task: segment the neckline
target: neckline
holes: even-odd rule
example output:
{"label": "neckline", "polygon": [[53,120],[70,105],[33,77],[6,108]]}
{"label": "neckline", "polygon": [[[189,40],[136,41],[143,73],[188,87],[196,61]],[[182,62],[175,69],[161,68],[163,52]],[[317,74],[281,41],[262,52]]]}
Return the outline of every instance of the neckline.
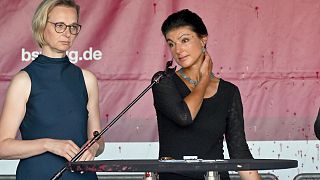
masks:
{"label": "neckline", "polygon": [[[224,80],[220,78],[218,78],[219,80],[217,89],[216,93],[209,97],[202,98],[205,100],[211,99],[218,95],[220,92],[221,86],[221,82]],[[189,92],[190,93],[191,93],[191,89],[189,89],[189,88],[184,82],[178,75],[177,73],[174,73],[177,79],[179,79],[179,80]]]}
{"label": "neckline", "polygon": [[35,61],[39,63],[48,64],[59,64],[70,63],[68,56],[67,56],[60,58],[54,58],[50,57],[40,54],[39,54]]}

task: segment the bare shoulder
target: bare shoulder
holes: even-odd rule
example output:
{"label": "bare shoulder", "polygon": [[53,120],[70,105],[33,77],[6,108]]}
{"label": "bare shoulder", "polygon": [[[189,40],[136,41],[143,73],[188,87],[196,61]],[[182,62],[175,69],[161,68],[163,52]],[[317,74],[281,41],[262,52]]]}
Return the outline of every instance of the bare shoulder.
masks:
{"label": "bare shoulder", "polygon": [[91,71],[84,69],[82,69],[82,72],[83,74],[86,87],[89,97],[94,94],[95,94],[96,91],[98,91],[98,82],[96,76]]}
{"label": "bare shoulder", "polygon": [[84,78],[86,82],[92,82],[93,80],[93,82],[97,81],[97,79],[95,75],[91,71],[84,69],[82,69],[82,71]]}
{"label": "bare shoulder", "polygon": [[14,75],[11,82],[11,86],[21,86],[21,88],[31,86],[31,80],[27,72],[23,71],[18,72],[16,75]]}
{"label": "bare shoulder", "polygon": [[[23,71],[20,71],[13,77],[10,83],[7,93],[7,97],[10,99],[9,97],[11,97],[11,99],[20,98],[24,100],[25,101],[27,101],[30,93],[31,91],[31,80],[27,72]],[[14,101],[16,101],[15,99]]]}

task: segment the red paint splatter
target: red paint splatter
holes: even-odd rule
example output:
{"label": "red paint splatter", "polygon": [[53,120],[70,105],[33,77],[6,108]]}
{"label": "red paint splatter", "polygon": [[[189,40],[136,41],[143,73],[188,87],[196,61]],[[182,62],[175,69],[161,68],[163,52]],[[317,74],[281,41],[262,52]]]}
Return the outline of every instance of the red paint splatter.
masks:
{"label": "red paint splatter", "polygon": [[119,152],[120,154],[122,149],[121,146],[118,147]]}
{"label": "red paint splatter", "polygon": [[259,7],[257,6],[255,6],[255,8],[257,19],[259,18]]}
{"label": "red paint splatter", "polygon": [[152,173],[150,172],[145,172],[145,177],[147,178],[148,177],[152,177]]}
{"label": "red paint splatter", "polygon": [[153,3],[153,9],[155,15],[156,13],[156,9],[157,3]]}
{"label": "red paint splatter", "polygon": [[307,135],[305,135],[305,138],[308,144],[309,136]]}
{"label": "red paint splatter", "polygon": [[105,114],[106,118],[106,124],[108,122],[108,118],[109,114]]}

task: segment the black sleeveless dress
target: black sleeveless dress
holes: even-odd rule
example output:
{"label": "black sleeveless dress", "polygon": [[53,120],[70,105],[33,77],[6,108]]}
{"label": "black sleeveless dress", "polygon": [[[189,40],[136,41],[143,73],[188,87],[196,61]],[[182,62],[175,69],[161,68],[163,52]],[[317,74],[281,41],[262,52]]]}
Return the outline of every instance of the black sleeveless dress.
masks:
{"label": "black sleeveless dress", "polygon": [[[83,75],[81,69],[70,62],[67,56],[63,58],[50,58],[40,54],[33,62],[22,70],[27,72],[31,80],[31,92],[27,103],[25,116],[20,127],[21,136],[23,140],[32,140],[42,138],[49,138],[56,139],[71,140],[81,147],[87,140],[87,128],[88,112],[86,108],[88,97]],[[67,159],[48,152],[25,159],[21,159],[17,168],[16,175],[18,180],[23,179],[42,180],[49,179],[57,172],[66,165]],[[67,170],[60,179],[75,180],[86,180],[97,179],[96,173],[72,173]]]}

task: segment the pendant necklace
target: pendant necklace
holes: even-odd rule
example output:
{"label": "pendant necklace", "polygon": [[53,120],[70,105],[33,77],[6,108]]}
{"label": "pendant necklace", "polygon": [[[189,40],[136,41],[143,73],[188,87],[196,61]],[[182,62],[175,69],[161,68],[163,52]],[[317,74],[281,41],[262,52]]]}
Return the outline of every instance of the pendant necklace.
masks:
{"label": "pendant necklace", "polygon": [[[192,84],[193,87],[196,87],[197,86],[199,82],[198,80],[194,80],[189,77],[183,72],[183,68],[182,68],[177,71],[178,73],[179,74],[180,74],[182,78],[189,82],[191,84]],[[211,71],[210,78],[210,79],[214,79],[214,75]]]}

